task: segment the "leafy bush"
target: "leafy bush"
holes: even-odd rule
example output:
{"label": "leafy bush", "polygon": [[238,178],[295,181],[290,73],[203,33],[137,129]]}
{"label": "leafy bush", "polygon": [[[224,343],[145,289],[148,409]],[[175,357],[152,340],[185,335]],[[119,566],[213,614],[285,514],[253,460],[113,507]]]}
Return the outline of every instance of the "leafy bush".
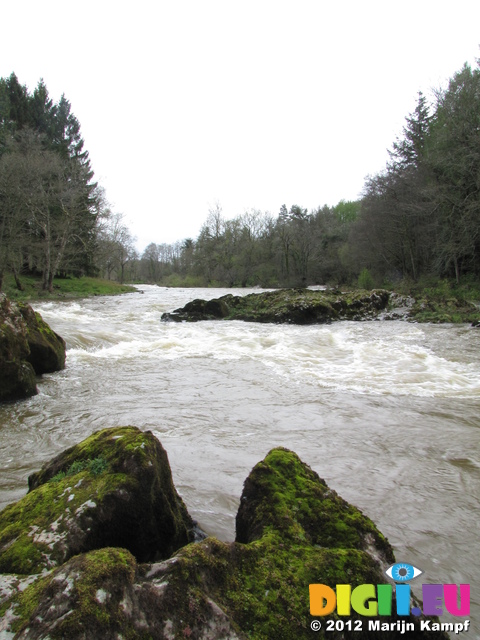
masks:
{"label": "leafy bush", "polygon": [[363,289],[370,290],[374,288],[374,283],[373,278],[369,270],[365,267],[360,274],[358,278],[358,284],[359,288]]}

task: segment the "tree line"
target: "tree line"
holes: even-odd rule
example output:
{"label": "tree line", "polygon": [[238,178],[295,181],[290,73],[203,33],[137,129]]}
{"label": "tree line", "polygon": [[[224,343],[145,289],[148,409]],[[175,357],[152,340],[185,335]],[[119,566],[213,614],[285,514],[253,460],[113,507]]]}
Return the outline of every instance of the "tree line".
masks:
{"label": "tree line", "polygon": [[14,74],[0,81],[0,283],[4,272],[10,271],[16,276],[26,270],[41,272],[45,289],[51,288],[54,274],[99,275],[121,281],[147,281],[173,286],[298,286],[360,282],[364,286],[383,285],[403,279],[417,282],[425,277],[461,279],[466,276],[478,279],[480,272],[480,64],[475,68],[466,65],[450,79],[447,86],[434,92],[430,101],[420,92],[413,112],[407,116],[401,135],[392,143],[385,170],[366,178],[363,192],[358,201],[344,201],[309,211],[298,204],[283,205],[276,214],[252,210],[226,220],[219,203],[210,210],[197,238],[190,238],[171,244],[150,243],[139,257],[135,249],[134,240],[121,215],[111,211],[102,188],[95,181],[78,123],[65,96],[54,105],[42,80],[31,95]]}
{"label": "tree line", "polygon": [[381,285],[402,279],[416,282],[425,277],[461,279],[464,275],[476,278],[480,275],[480,69],[466,65],[449,80],[448,87],[435,91],[431,104],[420,91],[414,112],[408,115],[401,136],[394,141],[384,170],[367,178],[361,198],[353,202],[340,201],[336,206],[324,206],[310,212],[298,205],[282,206],[276,216],[258,211],[250,211],[231,220],[224,219],[219,205],[210,211],[198,237],[169,250],[153,243],[146,248],[137,267],[142,277],[150,281],[178,283],[185,279],[197,284],[236,286],[302,286],[312,284],[360,282],[363,286]]}
{"label": "tree line", "polygon": [[95,182],[88,153],[85,149],[79,122],[72,112],[70,103],[63,94],[57,104],[50,99],[47,88],[42,79],[31,94],[13,72],[9,78],[0,78],[0,291],[5,273],[13,272],[18,287],[22,288],[20,274],[27,272],[41,275],[43,288],[52,291],[54,277],[62,274],[95,275],[116,271],[121,278],[126,263],[135,256],[133,239],[121,216],[110,211],[103,189]]}

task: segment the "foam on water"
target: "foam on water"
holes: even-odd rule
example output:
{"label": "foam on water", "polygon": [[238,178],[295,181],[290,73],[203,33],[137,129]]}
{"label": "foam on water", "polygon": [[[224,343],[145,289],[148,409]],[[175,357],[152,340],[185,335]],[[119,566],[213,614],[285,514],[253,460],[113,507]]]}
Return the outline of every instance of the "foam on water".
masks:
{"label": "foam on water", "polygon": [[[110,360],[119,362],[132,359],[165,360],[197,358],[211,358],[216,360],[257,359],[278,375],[297,383],[360,393],[451,397],[474,397],[480,394],[480,332],[461,327],[410,324],[403,322],[338,323],[318,326],[265,325],[240,322],[163,323],[159,319],[164,310],[174,308],[195,297],[213,297],[224,292],[216,290],[182,290],[173,292],[146,287],[147,295],[136,298],[134,307],[108,306],[98,300],[54,306],[51,302],[40,306],[40,311],[67,340],[69,362],[87,362],[91,360]],[[469,348],[468,360],[458,356],[465,345]]]}

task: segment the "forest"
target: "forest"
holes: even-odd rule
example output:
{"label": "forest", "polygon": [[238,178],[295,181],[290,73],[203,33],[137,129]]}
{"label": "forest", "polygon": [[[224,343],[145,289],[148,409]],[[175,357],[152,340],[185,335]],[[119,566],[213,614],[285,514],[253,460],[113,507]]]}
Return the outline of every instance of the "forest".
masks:
{"label": "forest", "polygon": [[139,256],[133,238],[121,215],[111,211],[103,189],[96,183],[79,125],[65,96],[54,105],[42,80],[31,95],[14,74],[0,81],[0,284],[5,273],[13,274],[20,288],[22,273],[41,274],[43,289],[52,290],[54,277],[93,275],[125,282],[148,282],[171,286],[306,286],[316,284],[357,284],[365,288],[394,285],[400,281],[416,283],[425,278],[478,281],[480,273],[480,61],[474,69],[467,64],[450,79],[446,87],[436,90],[430,102],[420,91],[414,111],[406,117],[404,128],[389,150],[384,171],[367,177],[359,201],[345,201],[308,211],[300,205],[282,206],[279,212],[248,211],[226,220],[218,203],[209,212],[197,238],[187,238],[171,244],[151,242]]}

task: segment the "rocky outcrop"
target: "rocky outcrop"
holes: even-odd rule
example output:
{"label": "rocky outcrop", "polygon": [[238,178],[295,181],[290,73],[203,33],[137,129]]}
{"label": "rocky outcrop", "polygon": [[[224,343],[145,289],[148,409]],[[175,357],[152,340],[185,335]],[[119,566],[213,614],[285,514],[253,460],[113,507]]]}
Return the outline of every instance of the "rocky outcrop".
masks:
{"label": "rocky outcrop", "polygon": [[[112,544],[76,555],[50,571],[29,580],[15,575],[0,576],[0,630],[10,638],[30,640],[42,638],[80,640],[95,638],[110,640],[121,638],[232,640],[304,639],[309,638],[354,639],[365,640],[371,637],[366,622],[354,614],[363,625],[361,631],[333,629],[325,634],[325,618],[320,633],[310,629],[309,584],[381,584],[385,582],[384,568],[395,560],[391,546],[369,519],[342,499],[291,451],[279,447],[271,451],[252,471],[246,480],[237,517],[237,537],[234,543],[224,543],[212,538],[184,546],[170,559],[142,565],[137,551]],[[143,455],[155,466],[153,451],[159,450],[148,433],[142,434],[130,427],[103,431],[58,457],[31,479],[32,495],[48,485],[74,461],[86,462],[99,452],[92,445],[101,439],[110,467],[102,472],[114,476],[138,476],[137,470],[148,471]],[[62,519],[42,501],[41,506],[45,519],[40,528],[29,520],[5,545],[5,534],[13,522],[0,524],[2,553],[8,552],[8,545],[43,532],[44,542],[52,542],[51,533],[60,530]],[[89,481],[93,469],[89,468],[64,478],[56,499],[64,515],[62,499]],[[443,632],[415,631],[408,634],[410,638],[448,638]],[[102,511],[97,509],[86,522],[80,518],[79,525],[93,527]],[[381,633],[382,638],[399,640],[403,634],[401,629]],[[125,519],[133,504],[126,511],[119,501],[110,504],[111,513],[119,507]],[[90,484],[91,502],[99,499],[100,489]],[[115,520],[115,528],[134,526],[131,518],[125,522]],[[149,494],[147,485],[155,481],[155,472],[141,490]],[[145,517],[136,531],[138,536],[149,519]],[[46,528],[48,517],[54,527]],[[394,614],[387,619],[394,623]]]}
{"label": "rocky outcrop", "polygon": [[174,311],[162,315],[162,321],[190,321],[225,319],[234,319],[252,322],[306,324],[328,323],[337,320],[363,320],[375,318],[388,307],[390,293],[385,290],[345,292],[335,290],[321,291],[306,289],[284,289],[241,296],[226,295],[218,299],[207,301],[197,299]]}
{"label": "rocky outcrop", "polygon": [[10,301],[4,294],[0,294],[0,401],[13,400],[31,396],[37,394],[36,375],[60,370],[64,368],[66,348],[64,340],[54,332],[32,308],[27,304]]}
{"label": "rocky outcrop", "polygon": [[119,427],[98,432],[79,444],[65,451],[29,478],[29,493],[17,503],[7,506],[0,515],[0,571],[4,573],[31,574],[58,566],[76,554],[103,547],[113,546],[126,548],[142,562],[165,558],[193,539],[193,522],[173,485],[167,454],[157,439],[149,432],[143,432],[134,427]]}

